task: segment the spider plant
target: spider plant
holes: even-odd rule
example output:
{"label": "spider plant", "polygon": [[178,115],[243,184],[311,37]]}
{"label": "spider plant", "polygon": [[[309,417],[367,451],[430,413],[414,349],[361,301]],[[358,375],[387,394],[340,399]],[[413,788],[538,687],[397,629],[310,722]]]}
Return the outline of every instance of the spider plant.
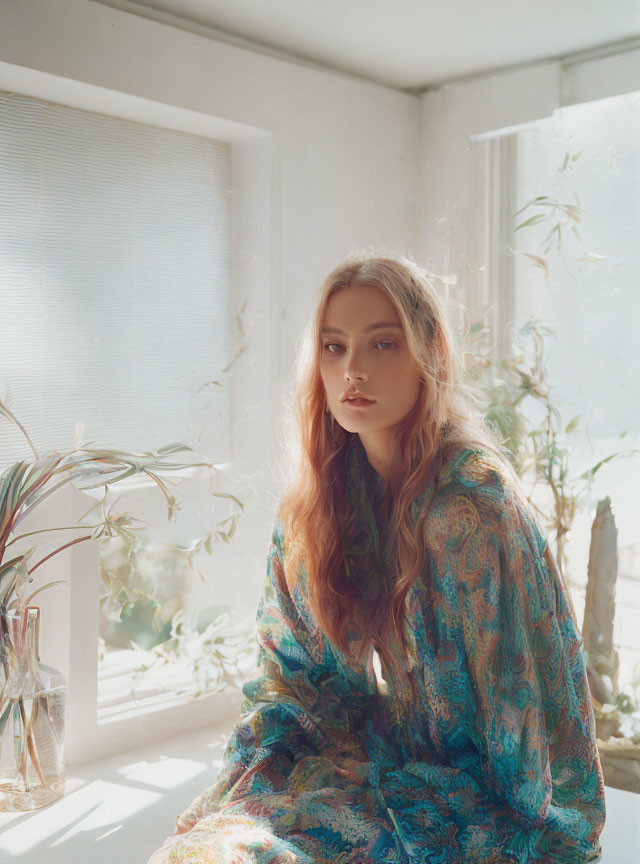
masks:
{"label": "spider plant", "polygon": [[[169,521],[181,507],[161,477],[164,473],[191,467],[205,466],[211,469],[211,463],[206,461],[173,461],[170,457],[183,452],[194,452],[193,448],[181,443],[173,443],[151,452],[134,453],[110,449],[80,447],[64,452],[49,452],[39,455],[24,427],[5,404],[0,399],[0,414],[14,422],[24,435],[33,453],[33,461],[21,460],[5,469],[0,478],[0,644],[4,681],[0,697],[0,737],[12,712],[18,728],[21,717],[25,741],[19,733],[16,739],[16,751],[22,754],[18,766],[26,785],[26,752],[30,753],[37,775],[43,780],[43,773],[39,763],[31,724],[27,722],[23,696],[14,697],[7,694],[7,684],[18,665],[17,659],[21,646],[13,644],[11,628],[7,617],[10,610],[17,610],[23,622],[17,633],[24,633],[28,608],[37,593],[68,580],[56,580],[37,588],[25,597],[28,585],[34,581],[34,573],[55,555],[76,544],[117,534],[130,541],[135,537],[134,519],[127,513],[112,513],[116,501],[107,511],[105,507],[107,488],[141,472],[152,479],[166,498]],[[79,524],[21,533],[15,533],[25,518],[46,499],[67,483],[78,480],[90,482],[77,488],[88,489],[105,486],[105,499],[89,508],[82,520],[102,502],[102,519],[93,525]],[[10,548],[17,542],[41,533],[79,529],[82,535],[64,543],[32,564],[38,546],[34,545],[22,552],[16,553]],[[243,510],[244,504],[230,493],[212,492],[213,495],[230,498]],[[205,549],[211,553],[211,533],[204,542]]]}

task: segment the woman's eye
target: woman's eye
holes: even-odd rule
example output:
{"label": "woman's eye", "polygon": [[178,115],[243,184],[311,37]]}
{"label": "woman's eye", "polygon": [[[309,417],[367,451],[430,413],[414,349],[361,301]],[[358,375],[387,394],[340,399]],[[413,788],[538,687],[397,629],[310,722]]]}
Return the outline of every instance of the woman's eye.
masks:
{"label": "woman's eye", "polygon": [[[338,351],[334,351],[330,350],[334,346],[341,348],[340,343],[325,343],[324,348],[330,351],[328,353],[338,353]],[[387,345],[394,347],[395,343],[390,340],[381,340],[375,344],[380,346],[380,344]],[[382,349],[385,350],[391,350],[389,349]]]}

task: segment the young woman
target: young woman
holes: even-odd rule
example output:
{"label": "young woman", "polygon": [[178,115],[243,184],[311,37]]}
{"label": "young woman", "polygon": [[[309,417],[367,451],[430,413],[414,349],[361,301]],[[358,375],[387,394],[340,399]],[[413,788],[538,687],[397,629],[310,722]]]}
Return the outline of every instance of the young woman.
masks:
{"label": "young woman", "polygon": [[322,287],[297,369],[291,478],[278,507],[257,619],[261,676],[245,685],[242,717],[230,736],[218,779],[178,817],[176,831],[148,863],[214,862],[367,864],[373,862],[477,864],[581,864],[598,857],[605,812],[603,777],[595,739],[595,724],[579,631],[570,596],[509,460],[466,395],[462,368],[439,297],[423,272],[410,260],[354,255],[332,272]]}

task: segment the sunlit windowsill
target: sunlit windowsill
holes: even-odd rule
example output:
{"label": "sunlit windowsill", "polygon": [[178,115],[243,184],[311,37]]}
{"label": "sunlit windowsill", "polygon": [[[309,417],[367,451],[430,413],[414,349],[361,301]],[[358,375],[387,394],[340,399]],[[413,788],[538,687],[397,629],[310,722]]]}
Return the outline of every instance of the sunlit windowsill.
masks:
{"label": "sunlit windowsill", "polygon": [[[151,651],[139,650],[119,650],[108,652],[99,664],[97,716],[99,724],[119,721],[128,717],[136,717],[172,706],[184,704],[191,701],[199,695],[217,691],[223,684],[213,677],[215,670],[209,670],[211,680],[199,682],[194,678],[190,664],[186,662],[163,663],[158,660]],[[239,675],[245,682],[258,674],[254,656],[234,660]],[[132,670],[139,665],[150,665],[149,669],[139,678],[132,677]]]}
{"label": "sunlit windowsill", "polygon": [[[222,764],[222,755],[231,727],[227,720],[222,728],[212,727],[133,751],[126,752],[68,770],[65,796],[48,807],[28,813],[0,813],[0,861],[7,856],[16,864],[84,864],[88,859],[94,864],[145,864],[150,856],[174,830],[176,817],[202,791],[214,782]],[[640,795],[606,787],[607,819],[602,837],[603,854],[596,864],[636,864],[640,847]]]}
{"label": "sunlit windowsill", "polygon": [[213,783],[222,763],[222,753],[231,728],[226,720],[223,728],[213,727],[68,769],[64,797],[44,808],[26,813],[0,813],[0,861],[6,860],[5,855],[18,864],[84,864],[89,860],[94,864],[145,864],[150,856],[174,830],[176,816],[187,807],[197,794]]}

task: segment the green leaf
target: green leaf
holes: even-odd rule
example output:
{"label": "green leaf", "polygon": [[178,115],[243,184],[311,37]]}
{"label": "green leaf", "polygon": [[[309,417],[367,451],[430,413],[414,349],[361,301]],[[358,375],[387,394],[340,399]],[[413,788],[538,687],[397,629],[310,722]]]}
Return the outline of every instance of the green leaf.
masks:
{"label": "green leaf", "polygon": [[572,433],[577,427],[581,416],[580,414],[574,416],[569,422],[565,428],[565,433]]}
{"label": "green leaf", "polygon": [[548,218],[547,214],[541,214],[537,214],[531,217],[527,220],[516,227],[514,230],[515,231],[519,230],[520,228],[530,226],[538,223]]}
{"label": "green leaf", "polygon": [[4,735],[4,731],[11,711],[12,705],[12,700],[10,700],[5,710],[0,718],[0,736]]}
{"label": "green leaf", "polygon": [[39,592],[44,590],[54,585],[59,584],[70,584],[70,580],[56,580],[39,587],[38,589],[28,596],[24,603],[25,606],[29,604],[34,596],[36,596]]}
{"label": "green leaf", "polygon": [[19,766],[21,758],[23,745],[23,738],[21,730],[21,717],[19,705],[19,700],[14,703],[13,717],[14,731],[14,747],[16,758],[16,766]]}
{"label": "green leaf", "polygon": [[525,205],[519,210],[514,214],[514,218],[517,216],[530,206],[534,205],[537,202],[548,200],[548,196],[538,196],[533,199]]}

